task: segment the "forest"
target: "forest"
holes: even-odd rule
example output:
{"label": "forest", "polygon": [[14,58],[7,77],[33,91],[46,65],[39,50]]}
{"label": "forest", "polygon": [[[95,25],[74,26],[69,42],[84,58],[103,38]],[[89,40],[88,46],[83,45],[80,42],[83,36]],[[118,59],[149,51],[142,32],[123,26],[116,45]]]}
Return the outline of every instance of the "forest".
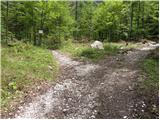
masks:
{"label": "forest", "polygon": [[[44,1],[36,2],[38,1],[26,2],[16,2],[12,1],[10,2],[2,2],[2,14],[1,18],[2,26],[2,42],[8,42],[15,38],[19,40],[29,41],[35,45],[39,45],[56,48],[60,45],[62,41],[69,39],[73,39],[79,41],[83,40],[84,41],[98,40],[103,41],[117,41],[121,39],[124,40],[132,40],[137,41],[142,38],[153,39],[158,39],[158,15],[159,7],[158,1],[123,1],[119,1],[115,2],[109,1],[104,2],[102,1],[81,1],[83,2],[75,1],[68,2],[54,1]],[[43,34],[38,33],[39,30],[43,30]]]}
{"label": "forest", "polygon": [[[84,0],[66,1],[48,0],[26,1],[14,1],[2,0],[1,3],[1,110],[2,118],[66,118],[83,118],[88,119],[97,118],[106,119],[110,118],[115,119],[138,118],[156,119],[159,115],[159,65],[159,1],[150,1],[132,0],[128,1],[122,0],[115,1],[109,0]],[[93,46],[96,41],[102,46],[102,50]]]}

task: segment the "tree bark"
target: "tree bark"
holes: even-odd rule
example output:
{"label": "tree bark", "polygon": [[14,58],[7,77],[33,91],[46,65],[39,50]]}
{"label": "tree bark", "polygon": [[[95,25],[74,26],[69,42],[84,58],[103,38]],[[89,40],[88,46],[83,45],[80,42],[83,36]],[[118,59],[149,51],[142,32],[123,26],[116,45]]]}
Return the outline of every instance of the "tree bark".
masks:
{"label": "tree bark", "polygon": [[131,1],[130,14],[130,40],[132,36],[132,31],[133,19],[133,2]]}
{"label": "tree bark", "polygon": [[137,23],[137,40],[139,37],[139,24],[140,12],[140,1],[138,1],[138,10]]}
{"label": "tree bark", "polygon": [[[76,0],[75,5],[75,21],[77,22],[78,20],[78,1]],[[77,40],[77,23],[76,24],[75,28],[76,28],[75,34],[74,37],[75,35],[75,40]]]}
{"label": "tree bark", "polygon": [[8,13],[9,9],[8,11],[9,4],[7,0],[6,5],[6,45],[8,42]]}
{"label": "tree bark", "polygon": [[[40,29],[43,30],[43,18],[44,12],[42,7],[41,14],[41,22]],[[42,38],[42,34],[40,32],[39,36],[40,34],[39,45],[40,46],[41,46]]]}
{"label": "tree bark", "polygon": [[[36,45],[37,45],[36,38],[36,22],[34,20],[34,5],[32,8],[32,33],[33,31],[32,35],[33,39],[33,44]],[[34,2],[34,1],[33,0],[33,2]]]}
{"label": "tree bark", "polygon": [[144,1],[141,2],[143,2],[142,7],[142,37],[143,39],[145,35],[144,30]]}

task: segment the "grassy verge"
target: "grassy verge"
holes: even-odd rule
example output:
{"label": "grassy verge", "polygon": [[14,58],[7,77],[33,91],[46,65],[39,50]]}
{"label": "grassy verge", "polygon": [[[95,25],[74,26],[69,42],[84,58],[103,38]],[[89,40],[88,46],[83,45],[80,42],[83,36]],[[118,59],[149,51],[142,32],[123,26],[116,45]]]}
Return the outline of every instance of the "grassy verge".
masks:
{"label": "grassy verge", "polygon": [[35,47],[29,44],[19,42],[14,45],[15,46],[9,47],[2,47],[1,54],[1,101],[1,105],[2,109],[7,107],[9,106],[12,99],[18,99],[22,98],[25,94],[24,92],[27,88],[31,88],[35,86],[36,84],[41,82],[44,81],[48,81],[53,80],[57,73],[58,68],[57,64],[50,51],[41,48]]}
{"label": "grassy verge", "polygon": [[143,71],[148,74],[147,80],[144,81],[144,84],[147,89],[149,88],[153,88],[151,89],[156,88],[158,89],[159,83],[159,64],[158,60],[154,59],[146,59],[143,64]]}
{"label": "grassy verge", "polygon": [[109,45],[104,45],[104,49],[102,50],[95,49],[91,48],[87,48],[82,51],[79,55],[81,57],[83,57],[94,60],[95,61],[102,59],[105,55],[112,55],[116,54],[119,50],[120,47],[116,45],[113,45],[109,44],[111,45],[107,44]]}
{"label": "grassy verge", "polygon": [[61,51],[74,57],[78,57],[85,49],[89,48],[89,44],[83,43],[74,43],[71,41],[66,41],[66,43],[65,41],[60,49],[60,51]]}
{"label": "grassy verge", "polygon": [[102,50],[94,49],[90,47],[90,43],[78,43],[66,42],[60,49],[62,52],[69,53],[71,56],[76,57],[88,59],[95,61],[102,59],[105,55],[112,55],[116,54],[123,45],[119,44],[111,43],[105,43],[104,46],[104,50]]}
{"label": "grassy verge", "polygon": [[[139,106],[136,115],[137,113],[137,117],[135,118],[144,119],[157,119],[159,116],[159,84],[159,63],[158,59],[155,59],[149,58],[145,60],[144,59],[142,66],[142,75],[143,73],[145,77],[143,77],[144,81],[140,82],[136,88],[138,96],[143,100],[146,106],[144,107],[146,108],[141,108],[141,105]],[[145,109],[144,110],[142,113],[141,109]]]}

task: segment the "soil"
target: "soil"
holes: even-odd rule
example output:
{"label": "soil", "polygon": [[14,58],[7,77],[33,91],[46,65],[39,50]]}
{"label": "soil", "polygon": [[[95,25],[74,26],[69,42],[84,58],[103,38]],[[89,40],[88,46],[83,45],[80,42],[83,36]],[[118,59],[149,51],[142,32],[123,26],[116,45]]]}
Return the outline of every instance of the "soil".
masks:
{"label": "soil", "polygon": [[148,46],[146,50],[146,48],[135,49],[129,50],[123,54],[121,53],[114,56],[106,56],[106,58],[102,60],[97,63],[88,62],[84,62],[71,59],[69,56],[65,55],[58,51],[52,51],[53,55],[59,62],[61,74],[58,76],[56,84],[48,88],[48,90],[43,94],[36,97],[33,97],[31,101],[24,105],[20,106],[18,110],[15,113],[14,118],[35,118],[46,119],[44,118],[53,119],[67,119],[74,118],[91,119],[95,118],[99,119],[120,118],[137,118],[137,112],[144,112],[147,103],[137,94],[137,83],[142,80],[139,73],[140,73],[139,64],[142,60],[146,58],[150,51],[153,47]]}

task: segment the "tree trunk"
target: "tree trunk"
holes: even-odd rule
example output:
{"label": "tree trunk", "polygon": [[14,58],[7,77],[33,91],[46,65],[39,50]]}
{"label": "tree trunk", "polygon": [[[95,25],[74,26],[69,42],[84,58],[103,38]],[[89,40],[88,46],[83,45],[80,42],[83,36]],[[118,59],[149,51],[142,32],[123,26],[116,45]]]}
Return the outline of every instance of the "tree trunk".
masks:
{"label": "tree trunk", "polygon": [[130,40],[132,36],[132,31],[133,19],[133,2],[131,1],[130,14]]}
{"label": "tree trunk", "polygon": [[[75,21],[77,22],[78,21],[78,1],[76,0],[75,5]],[[75,35],[75,40],[77,40],[77,29],[76,29],[75,34],[74,37]],[[77,27],[77,23],[76,24],[75,28],[78,28]]]}
{"label": "tree trunk", "polygon": [[32,33],[33,31],[32,35],[33,43],[34,45],[38,45],[36,43],[36,25],[35,27],[36,23],[34,21],[34,5],[32,8]]}
{"label": "tree trunk", "polygon": [[6,45],[8,42],[8,8],[9,4],[7,0],[6,5]]}
{"label": "tree trunk", "polygon": [[137,40],[139,37],[139,24],[140,12],[140,1],[138,1],[138,10],[137,23]]}
{"label": "tree trunk", "polygon": [[142,37],[143,39],[145,35],[144,30],[144,1],[141,2],[143,2],[142,7]]}
{"label": "tree trunk", "polygon": [[[43,9],[42,7],[41,16],[41,23],[40,27],[41,25],[40,29],[43,30],[43,16],[44,12],[43,14]],[[39,45],[40,46],[41,46],[42,38],[42,34],[40,32],[39,36],[40,34]]]}

